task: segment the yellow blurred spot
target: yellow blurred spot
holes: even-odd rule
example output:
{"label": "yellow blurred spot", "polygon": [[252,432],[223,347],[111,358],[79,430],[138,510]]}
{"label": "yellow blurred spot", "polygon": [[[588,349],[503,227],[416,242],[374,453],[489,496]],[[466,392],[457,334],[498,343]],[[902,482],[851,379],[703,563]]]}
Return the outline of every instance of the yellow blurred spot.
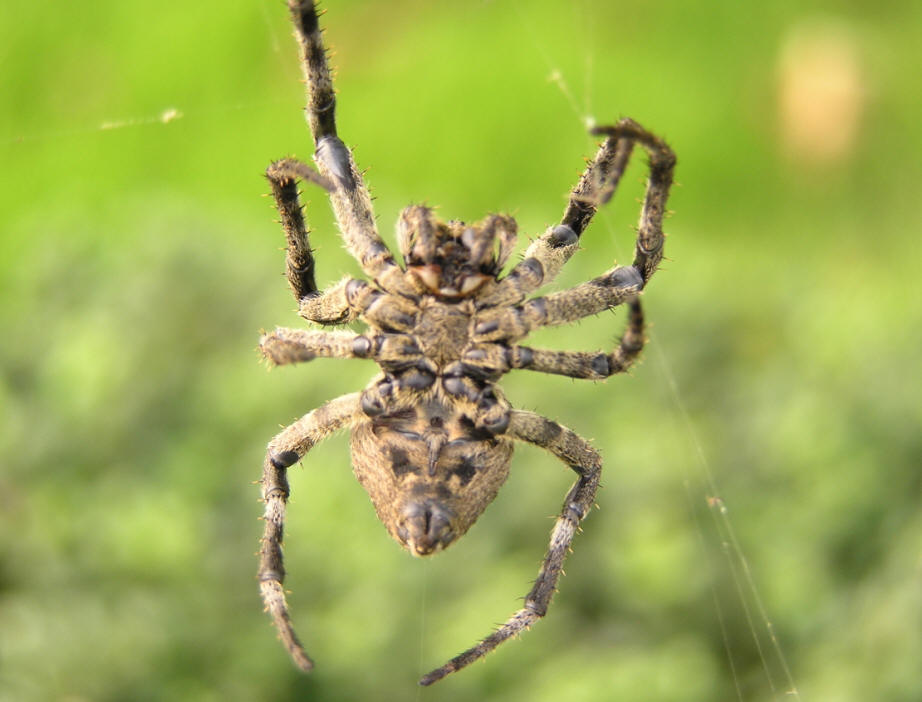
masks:
{"label": "yellow blurred spot", "polygon": [[810,21],[796,25],[789,33],[782,47],[779,58],[779,123],[782,141],[791,157],[820,165],[834,163],[849,157],[856,145],[867,95],[859,48],[854,34],[847,26],[831,21]]}

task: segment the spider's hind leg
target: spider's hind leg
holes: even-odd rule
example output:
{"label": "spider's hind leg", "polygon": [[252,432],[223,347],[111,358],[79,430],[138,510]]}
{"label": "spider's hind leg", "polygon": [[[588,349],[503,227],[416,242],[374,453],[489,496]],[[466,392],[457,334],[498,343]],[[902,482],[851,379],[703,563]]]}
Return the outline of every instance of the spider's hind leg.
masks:
{"label": "spider's hind leg", "polygon": [[551,452],[578,474],[578,479],[567,494],[562,509],[552,530],[548,549],[533,587],[526,596],[524,607],[513,614],[506,623],[477,644],[426,675],[419,681],[421,685],[429,685],[485,656],[506,640],[521,633],[545,615],[561,574],[564,560],[580,524],[593,505],[601,473],[601,458],[588,442],[556,422],[531,412],[514,410],[510,414],[510,422],[505,435],[510,438],[534,444]]}
{"label": "spider's hind leg", "polygon": [[328,402],[287,427],[269,442],[261,481],[265,526],[260,548],[258,576],[262,597],[283,642],[295,663],[304,671],[312,670],[313,664],[295,633],[290,617],[283,587],[285,572],[283,561],[282,546],[286,506],[290,491],[287,476],[287,468],[299,460],[317,443],[331,433],[348,425],[360,412],[360,393],[353,393]]}

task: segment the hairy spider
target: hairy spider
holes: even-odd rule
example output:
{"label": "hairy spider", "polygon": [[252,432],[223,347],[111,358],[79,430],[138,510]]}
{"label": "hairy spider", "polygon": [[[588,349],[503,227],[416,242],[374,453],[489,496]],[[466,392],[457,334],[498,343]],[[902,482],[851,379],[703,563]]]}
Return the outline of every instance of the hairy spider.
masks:
{"label": "hairy spider", "polygon": [[[643,316],[638,296],[663,256],[662,220],[676,158],[664,142],[628,118],[591,131],[606,138],[571,193],[562,220],[529,245],[522,260],[501,276],[516,241],[517,222],[505,215],[491,215],[475,225],[440,221],[423,205],[405,208],[397,224],[397,240],[405,265],[401,266],[377,233],[370,197],[350,151],[338,137],[334,114],[335,96],[315,5],[309,0],[288,0],[307,84],[307,117],[314,139],[317,170],[291,158],[270,164],[267,175],[287,239],[287,277],[304,319],[327,327],[359,319],[368,325],[365,333],[280,328],[261,337],[260,350],[272,365],[301,363],[319,357],[373,359],[382,370],[365,389],[330,401],[285,428],[269,442],[261,480],[265,525],[258,576],[263,599],[292,658],[305,672],[314,667],[291,625],[283,587],[282,534],[289,489],[286,471],[322,439],[338,429],[350,429],[353,468],[390,535],[415,556],[439,552],[465,533],[496,495],[507,476],[515,440],[546,448],[575,472],[578,478],[567,494],[537,578],[522,607],[489,636],[419,680],[426,686],[477,660],[545,615],[574,535],[592,505],[600,479],[601,458],[586,440],[549,418],[510,407],[496,383],[508,370],[521,369],[598,380],[629,369],[644,345]],[[632,266],[615,267],[592,280],[563,291],[529,299],[529,295],[552,280],[575,251],[598,206],[611,199],[636,141],[650,154],[650,169]],[[316,287],[314,262],[297,189],[299,178],[326,188],[347,250],[357,259],[369,280],[345,279],[322,292]],[[613,352],[572,352],[531,348],[518,343],[537,328],[575,321],[625,303],[629,310],[627,330]]]}

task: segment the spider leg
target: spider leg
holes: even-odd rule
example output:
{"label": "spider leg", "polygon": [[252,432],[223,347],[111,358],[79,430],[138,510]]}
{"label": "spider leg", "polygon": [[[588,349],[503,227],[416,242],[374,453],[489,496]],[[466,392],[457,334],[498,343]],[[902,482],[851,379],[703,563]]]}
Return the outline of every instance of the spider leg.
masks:
{"label": "spider leg", "polygon": [[396,292],[404,287],[402,271],[396,263],[392,254],[378,234],[369,193],[350,151],[337,134],[335,115],[336,100],[331,73],[322,39],[315,2],[308,0],[288,0],[300,53],[307,91],[306,115],[315,143],[315,160],[321,173],[333,184],[330,197],[334,212],[348,250],[359,262],[366,274],[379,282],[384,288]]}
{"label": "spider leg", "polygon": [[273,332],[264,334],[260,340],[259,348],[264,357],[273,365],[285,365],[309,361],[318,357],[341,358],[355,358],[364,357],[363,351],[371,346],[370,340],[350,332],[336,332],[317,330],[294,329],[278,327]]}
{"label": "spider leg", "polygon": [[271,164],[266,172],[287,239],[286,272],[290,288],[299,303],[299,314],[307,320],[323,324],[341,324],[352,320],[361,309],[356,306],[355,294],[350,295],[350,284],[371,288],[360,281],[347,278],[325,291],[319,291],[315,281],[315,263],[297,187],[297,179],[308,180],[328,190],[333,190],[332,180],[316,172],[312,167],[294,159],[286,158]]}
{"label": "spider leg", "polygon": [[635,298],[643,287],[642,275],[632,266],[614,268],[592,280],[569,289],[541,297],[534,298],[514,307],[494,307],[483,310],[476,317],[474,329],[474,341],[480,342],[499,341],[513,342],[523,338],[537,328],[569,323],[614,307]]}
{"label": "spider leg", "polygon": [[307,180],[319,185],[329,191],[334,187],[330,180],[322,176],[309,166],[294,159],[282,159],[270,165],[266,172],[286,236],[287,242],[286,271],[289,284],[295,297],[299,301],[305,297],[317,292],[315,277],[315,261],[311,251],[309,239],[297,188],[297,179]]}
{"label": "spider leg", "polygon": [[391,295],[364,281],[347,277],[325,291],[311,294],[301,298],[299,314],[307,320],[327,325],[349,322],[359,316],[371,324],[395,330],[407,331],[413,328],[417,322],[418,308],[411,300],[401,295]]}
{"label": "spider leg", "polygon": [[608,202],[614,194],[632,153],[635,142],[639,142],[650,153],[650,173],[640,223],[633,265],[640,270],[644,283],[651,277],[662,257],[663,237],[662,222],[676,158],[666,143],[630,119],[623,119],[615,125],[596,127],[591,133],[607,135],[595,156],[589,163],[571,194],[560,224],[551,228],[529,246],[522,261],[515,266],[486,301],[490,305],[516,304],[538,288],[551,282],[578,248],[579,238],[591,221],[599,206]]}
{"label": "spider leg", "polygon": [[359,392],[333,399],[287,427],[269,442],[261,479],[265,527],[259,554],[260,561],[258,575],[262,597],[283,642],[295,663],[304,671],[312,670],[313,665],[296,634],[292,625],[282,584],[285,574],[283,562],[282,545],[286,506],[290,491],[287,479],[287,468],[302,458],[314,445],[333,432],[350,424],[353,418],[359,414]]}
{"label": "spider leg", "polygon": [[[588,226],[600,205],[607,203],[615,192],[633,151],[634,142],[633,135],[625,131],[629,125],[638,125],[629,119],[621,119],[600,146],[594,158],[589,162],[580,179],[570,194],[568,203],[561,221],[561,225],[567,226],[580,236]],[[592,134],[601,133],[593,129]]]}
{"label": "spider leg", "polygon": [[567,225],[558,225],[551,228],[527,248],[523,259],[505,276],[499,282],[490,294],[481,298],[480,303],[485,306],[495,306],[499,307],[517,304],[526,298],[528,294],[553,280],[562,267],[578,248],[578,235]]}
{"label": "spider leg", "polygon": [[352,279],[347,277],[329,288],[325,290],[306,295],[299,299],[299,315],[309,321],[324,325],[334,325],[343,324],[354,320],[359,312],[349,301],[346,292],[346,288]]}
{"label": "spider leg", "polygon": [[369,358],[383,364],[403,365],[417,361],[422,358],[422,353],[412,336],[401,334],[381,333],[373,335],[361,335],[348,332],[335,332],[320,330],[309,330],[278,327],[273,332],[264,334],[260,340],[260,351],[271,364],[278,366],[310,361],[318,357],[339,358]]}
{"label": "spider leg", "polygon": [[528,411],[512,410],[505,436],[533,444],[551,452],[577,473],[578,479],[568,493],[551,534],[549,545],[534,585],[525,598],[524,607],[513,614],[506,623],[471,648],[424,676],[420,681],[420,685],[429,685],[483,657],[509,638],[519,634],[545,615],[562,570],[563,562],[580,524],[593,504],[601,473],[601,458],[589,443],[570,430],[551,420]]}
{"label": "spider leg", "polygon": [[[616,138],[627,138],[640,143],[648,152],[650,159],[650,171],[639,224],[633,265],[641,274],[645,284],[652,276],[663,256],[664,235],[662,229],[662,224],[676,161],[675,155],[665,142],[631,120],[623,120],[616,125],[596,127],[592,130],[593,134],[606,134],[609,140]],[[613,192],[613,188],[602,188],[599,193],[602,202],[607,202]]]}
{"label": "spider leg", "polygon": [[557,351],[531,348],[524,346],[513,346],[508,351],[509,367],[525,369],[577,378],[597,380],[606,378],[614,374],[626,372],[634,363],[645,343],[643,314],[639,299],[634,299],[628,303],[629,311],[628,325],[624,335],[612,353]]}
{"label": "spider leg", "polygon": [[563,266],[578,249],[579,239],[599,206],[611,198],[629,161],[634,145],[633,139],[612,135],[603,142],[595,156],[588,164],[577,184],[570,193],[568,204],[560,223],[550,228],[527,248],[522,261],[518,263],[502,281],[489,300],[489,304],[514,304],[524,299],[528,294],[553,281]]}

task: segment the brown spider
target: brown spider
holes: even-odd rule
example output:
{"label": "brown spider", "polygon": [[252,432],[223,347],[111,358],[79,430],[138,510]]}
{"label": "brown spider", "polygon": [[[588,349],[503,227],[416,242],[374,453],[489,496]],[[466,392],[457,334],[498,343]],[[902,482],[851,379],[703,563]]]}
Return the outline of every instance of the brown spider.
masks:
{"label": "brown spider", "polygon": [[[314,666],[292,628],[283,588],[282,534],[288,495],[287,470],[321,440],[338,429],[350,428],[353,469],[390,534],[414,556],[439,552],[465,533],[496,495],[507,476],[515,440],[528,442],[550,451],[578,475],[551,533],[549,548],[523,607],[491,635],[419,680],[426,686],[486,655],[505,640],[523,631],[545,614],[572,539],[593,502],[599,482],[602,460],[588,442],[558,423],[534,413],[512,409],[495,383],[512,368],[599,380],[628,369],[644,345],[643,316],[638,296],[662,259],[664,238],[661,226],[676,157],[666,144],[629,119],[591,131],[606,138],[571,194],[561,222],[536,239],[506,276],[500,274],[515,244],[517,225],[511,217],[492,214],[476,225],[439,221],[427,207],[410,206],[400,214],[396,236],[406,266],[400,266],[377,232],[369,194],[350,151],[337,135],[334,113],[335,97],[315,5],[309,0],[288,0],[307,84],[307,117],[314,139],[317,170],[293,159],[281,159],[266,170],[287,239],[287,277],[304,319],[322,325],[338,325],[358,318],[368,325],[366,333],[278,328],[262,337],[259,348],[271,364],[284,365],[324,357],[373,359],[382,370],[363,391],[333,399],[282,430],[268,445],[261,483],[265,509],[258,576],[264,601],[293,660],[306,672]],[[598,206],[611,198],[637,141],[650,153],[650,170],[632,266],[616,267],[592,280],[563,291],[527,300],[530,293],[551,282],[576,249]],[[348,251],[358,260],[369,281],[348,278],[321,292],[315,284],[314,263],[296,185],[299,178],[326,188]],[[612,353],[553,351],[518,344],[534,329],[576,321],[624,303],[629,307],[628,327]]]}

